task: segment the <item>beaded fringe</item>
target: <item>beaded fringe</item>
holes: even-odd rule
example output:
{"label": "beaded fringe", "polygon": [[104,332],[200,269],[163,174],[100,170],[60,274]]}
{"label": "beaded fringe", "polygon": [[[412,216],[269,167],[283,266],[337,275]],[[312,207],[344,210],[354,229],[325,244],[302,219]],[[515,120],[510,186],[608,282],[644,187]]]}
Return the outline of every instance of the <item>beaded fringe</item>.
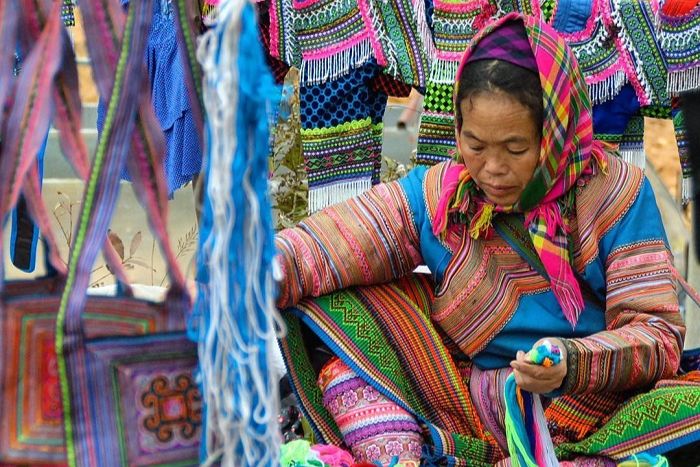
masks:
{"label": "beaded fringe", "polygon": [[366,38],[346,49],[323,58],[309,60],[303,59],[300,72],[300,81],[302,85],[311,85],[320,84],[330,80],[336,79],[343,75],[347,74],[351,69],[356,68],[367,62],[373,55],[373,49],[370,39]]}
{"label": "beaded fringe", "polygon": [[589,95],[593,104],[598,104],[613,99],[620,91],[627,81],[626,73],[622,70],[620,70],[605,79],[596,83],[588,84]]}
{"label": "beaded fringe", "polygon": [[646,163],[646,158],[645,153],[643,147],[630,147],[626,148],[624,147],[620,147],[619,151],[621,159],[642,169],[645,169]]}
{"label": "beaded fringe", "polygon": [[309,200],[308,204],[309,210],[309,214],[319,211],[325,207],[345,201],[365,192],[370,189],[372,185],[371,177],[368,178],[326,185],[316,188],[310,188],[309,193]]}
{"label": "beaded fringe", "polygon": [[431,67],[430,80],[436,84],[454,84],[459,65],[459,61],[454,61],[437,58],[433,62]]}
{"label": "beaded fringe", "polygon": [[417,22],[418,32],[426,52],[429,63],[432,63],[436,53],[432,33],[428,24],[425,8],[425,0],[413,0],[413,4]]}
{"label": "beaded fringe", "polygon": [[700,88],[700,65],[688,69],[669,72],[667,80],[667,90],[669,94],[676,95],[689,90]]}
{"label": "beaded fringe", "polygon": [[693,195],[693,185],[692,178],[683,177],[681,183],[681,200],[683,205],[686,205],[692,201]]}

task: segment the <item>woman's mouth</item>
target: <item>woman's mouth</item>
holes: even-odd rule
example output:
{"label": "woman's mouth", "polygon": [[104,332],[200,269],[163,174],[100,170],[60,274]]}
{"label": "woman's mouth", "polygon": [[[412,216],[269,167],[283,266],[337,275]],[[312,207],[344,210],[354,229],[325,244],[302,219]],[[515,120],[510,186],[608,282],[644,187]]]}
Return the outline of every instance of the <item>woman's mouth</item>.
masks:
{"label": "woman's mouth", "polygon": [[487,194],[500,197],[506,195],[511,194],[516,187],[512,186],[505,185],[501,185],[481,184],[481,187]]}

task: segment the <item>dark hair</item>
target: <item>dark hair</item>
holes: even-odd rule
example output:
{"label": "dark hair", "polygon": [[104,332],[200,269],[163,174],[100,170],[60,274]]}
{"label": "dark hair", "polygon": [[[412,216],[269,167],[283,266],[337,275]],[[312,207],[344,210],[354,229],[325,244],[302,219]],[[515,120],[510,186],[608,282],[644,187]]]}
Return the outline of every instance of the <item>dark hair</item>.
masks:
{"label": "dark hair", "polygon": [[480,60],[467,64],[464,68],[460,77],[455,109],[457,128],[461,128],[463,122],[460,105],[463,100],[484,92],[494,92],[498,91],[508,94],[530,110],[538,128],[543,126],[543,93],[538,73],[502,60],[492,60]]}

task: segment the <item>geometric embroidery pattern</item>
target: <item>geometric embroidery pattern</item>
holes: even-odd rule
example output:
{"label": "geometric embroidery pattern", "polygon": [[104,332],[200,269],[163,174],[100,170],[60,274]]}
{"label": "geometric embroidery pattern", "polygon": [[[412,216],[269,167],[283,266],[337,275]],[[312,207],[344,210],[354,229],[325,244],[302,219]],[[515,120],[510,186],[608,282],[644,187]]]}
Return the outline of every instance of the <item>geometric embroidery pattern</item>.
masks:
{"label": "geometric embroidery pattern", "polygon": [[[55,350],[55,337],[56,315],[60,299],[56,292],[59,283],[54,277],[32,281],[14,281],[5,283],[2,299],[2,311],[0,318],[0,413],[0,463],[25,464],[65,463],[66,458],[62,406]],[[161,306],[146,303],[133,305],[126,309],[123,300],[106,297],[91,297],[87,302],[83,318],[87,338],[94,338],[108,334],[153,332],[166,327],[165,316]]]}
{"label": "geometric embroidery pattern", "polygon": [[173,385],[167,376],[159,375],[153,379],[147,392],[142,395],[141,400],[143,408],[152,410],[151,414],[146,416],[143,423],[146,430],[153,433],[160,442],[169,442],[173,437],[173,431],[178,430],[183,439],[192,439],[201,423],[201,397],[189,374],[180,374],[175,377]]}

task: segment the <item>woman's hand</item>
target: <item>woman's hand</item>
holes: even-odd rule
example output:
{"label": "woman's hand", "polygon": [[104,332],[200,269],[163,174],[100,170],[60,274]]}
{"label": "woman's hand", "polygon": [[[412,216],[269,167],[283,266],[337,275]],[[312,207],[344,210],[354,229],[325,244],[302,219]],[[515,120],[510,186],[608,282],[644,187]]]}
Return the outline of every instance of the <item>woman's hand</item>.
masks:
{"label": "woman's hand", "polygon": [[[544,394],[560,388],[567,374],[567,360],[566,349],[561,340],[554,338],[547,338],[548,341],[559,348],[562,357],[559,363],[549,367],[534,364],[530,362],[526,353],[522,351],[517,351],[516,360],[511,361],[510,365],[513,369],[514,376],[517,384],[521,389],[534,393]],[[534,348],[541,344],[546,339],[542,339],[533,345]]]}

